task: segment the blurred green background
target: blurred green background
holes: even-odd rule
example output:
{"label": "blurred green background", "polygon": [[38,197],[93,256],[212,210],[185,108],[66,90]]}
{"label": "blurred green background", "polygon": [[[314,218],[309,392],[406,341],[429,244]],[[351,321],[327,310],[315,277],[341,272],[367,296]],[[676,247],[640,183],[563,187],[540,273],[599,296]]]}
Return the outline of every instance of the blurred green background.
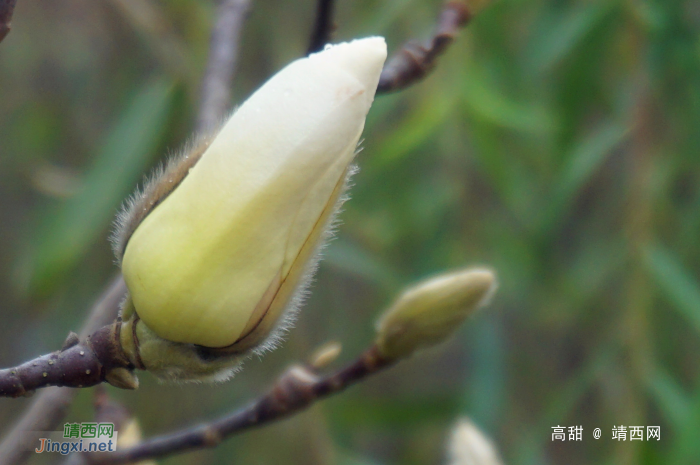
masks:
{"label": "blurred green background", "polygon": [[[441,270],[484,263],[498,270],[501,286],[489,310],[473,318],[451,342],[411,360],[289,420],[230,439],[217,448],[162,460],[169,464],[444,464],[444,444],[457,417],[468,415],[494,439],[508,464],[700,464],[700,112],[700,3],[690,0],[504,0],[495,2],[471,23],[425,81],[401,93],[378,97],[368,119],[354,187],[338,235],[327,252],[310,299],[282,350],[248,362],[234,381],[220,385],[163,385],[144,373],[138,392],[109,391],[136,413],[147,436],[217,416],[250,399],[290,363],[308,356],[317,345],[335,338],[344,344],[343,361],[349,361],[372,341],[374,319],[403,286]],[[216,4],[210,1],[76,0],[49,2],[18,0],[12,31],[0,47],[0,366],[8,366],[59,347],[69,330],[78,329],[89,305],[116,269],[107,238],[115,210],[154,165],[190,137]],[[269,76],[305,51],[314,15],[314,1],[254,2],[245,28],[233,102],[240,102]],[[436,0],[338,1],[336,40],[381,33],[394,51],[409,37],[427,38],[442,4]],[[629,443],[611,440],[613,425],[660,425],[661,441]],[[0,435],[30,401],[0,399]],[[82,390],[68,421],[92,420],[92,390]],[[551,442],[552,426],[584,426],[583,442]],[[592,439],[595,426],[604,430],[602,439]],[[52,457],[33,457],[44,464]]]}

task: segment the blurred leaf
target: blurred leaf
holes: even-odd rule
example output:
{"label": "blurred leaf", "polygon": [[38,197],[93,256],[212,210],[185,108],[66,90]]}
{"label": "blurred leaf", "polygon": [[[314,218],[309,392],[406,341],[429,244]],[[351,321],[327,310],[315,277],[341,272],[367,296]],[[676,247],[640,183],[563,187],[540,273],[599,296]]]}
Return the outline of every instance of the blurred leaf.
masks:
{"label": "blurred leaf", "polygon": [[198,82],[192,61],[187,49],[187,45],[174,30],[174,27],[160,3],[141,0],[112,0],[110,3],[124,19],[128,23],[132,26],[137,35],[152,52],[154,58],[162,62],[162,66],[170,71],[172,75],[178,77],[192,86],[196,88]]}
{"label": "blurred leaf", "polygon": [[686,407],[685,416],[685,422],[675,429],[673,446],[670,450],[670,457],[664,462],[682,465],[695,465],[700,454],[700,441],[697,440],[697,433],[700,428],[700,390],[696,390],[691,400]]}
{"label": "blurred leaf", "polygon": [[488,175],[489,187],[497,192],[501,200],[507,207],[508,213],[516,217],[521,225],[530,225],[534,216],[532,212],[533,208],[541,209],[538,196],[538,184],[535,177],[522,158],[512,157],[510,149],[511,145],[504,142],[504,131],[496,126],[469,114],[471,141],[475,149],[470,155],[476,159],[480,168]]}
{"label": "blurred leaf", "polygon": [[378,429],[396,431],[420,428],[423,424],[439,421],[451,421],[458,410],[457,400],[446,394],[442,395],[422,396],[402,396],[399,392],[378,397],[347,395],[329,405],[329,411],[334,427],[341,429],[348,429],[360,426],[367,430]]}
{"label": "blurred leaf", "polygon": [[651,246],[645,251],[647,266],[659,286],[678,310],[695,326],[696,330],[700,333],[700,287],[696,278],[692,277],[688,271],[684,269],[681,262],[672,253],[661,246]]}
{"label": "blurred leaf", "polygon": [[379,465],[382,463],[366,457],[362,457],[354,453],[339,453],[338,462],[336,462],[340,465]]}
{"label": "blurred leaf", "polygon": [[690,416],[690,400],[684,391],[669,374],[661,367],[657,366],[654,370],[653,374],[649,377],[648,383],[649,389],[652,395],[656,400],[661,410],[674,425],[675,429],[679,430],[684,427]]}
{"label": "blurred leaf", "polygon": [[328,248],[324,250],[324,263],[348,273],[353,274],[381,286],[387,290],[392,290],[398,288],[403,281],[400,273],[382,260],[377,255],[372,254],[353,243],[342,238],[331,242]]}
{"label": "blurred leaf", "polygon": [[543,74],[548,71],[561,60],[568,55],[573,54],[574,50],[596,27],[617,2],[608,0],[603,0],[592,2],[574,2],[567,11],[554,12],[555,8],[549,8],[544,19],[534,29],[534,35],[529,44],[529,50],[526,54],[527,60],[527,67],[537,74]]}
{"label": "blurred leaf", "polygon": [[582,245],[578,252],[571,257],[572,264],[566,273],[562,277],[562,281],[568,290],[573,306],[590,304],[591,299],[599,297],[606,288],[624,269],[628,256],[627,243],[618,237],[596,241],[592,240]]}
{"label": "blurred leaf", "polygon": [[547,208],[543,209],[543,215],[541,219],[540,230],[544,232],[550,232],[557,222],[561,222],[565,217],[566,212],[581,190],[595,173],[599,170],[607,158],[613,151],[627,136],[629,132],[629,126],[613,122],[605,122],[594,133],[573,144],[573,151],[565,157],[566,164],[553,189]]}
{"label": "blurred leaf", "polygon": [[105,230],[114,216],[117,208],[142,176],[152,160],[165,130],[171,105],[173,85],[169,82],[160,80],[147,84],[132,98],[124,112],[111,129],[88,171],[77,194],[68,200],[43,220],[31,243],[27,262],[22,263],[25,281],[23,287],[33,294],[43,296],[53,291],[60,283],[64,275],[75,266]]}
{"label": "blurred leaf", "polygon": [[[365,22],[357,27],[359,33],[355,35],[359,37],[370,35],[375,35],[384,31],[402,15],[408,8],[416,3],[416,0],[396,0],[389,2],[382,2],[378,4],[376,10],[369,16]],[[391,49],[388,54],[392,54]],[[395,46],[400,46],[400,43]]]}
{"label": "blurred leaf", "polygon": [[551,442],[549,433],[543,437],[542,432],[552,433],[551,426],[563,424],[570,413],[595,384],[600,373],[611,364],[612,356],[614,352],[610,347],[602,346],[597,348],[585,363],[568,380],[558,384],[556,393],[552,393],[551,397],[547,404],[542,410],[539,418],[532,418],[528,421],[530,428],[521,437],[518,442],[515,455],[519,458],[519,463],[542,463],[543,449]]}
{"label": "blurred leaf", "polygon": [[498,126],[524,133],[539,134],[548,133],[554,129],[554,119],[547,109],[540,104],[529,103],[525,104],[514,100],[496,87],[494,80],[489,78],[486,72],[476,62],[472,61],[464,68],[464,75],[462,89],[462,96],[467,107],[474,117]]}
{"label": "blurred leaf", "polygon": [[467,391],[468,397],[465,401],[466,407],[462,407],[462,414],[469,416],[489,430],[495,430],[502,422],[506,400],[506,393],[504,389],[506,377],[506,356],[505,331],[497,315],[493,313],[489,313],[477,322],[473,322],[473,327],[468,330],[469,339],[473,341],[473,345],[469,353],[465,357],[473,357],[472,367],[469,374],[468,383],[469,387]]}
{"label": "blurred leaf", "polygon": [[383,139],[379,145],[372,149],[372,156],[365,161],[369,168],[375,175],[380,172],[386,170],[416,149],[434,134],[436,130],[450,115],[455,105],[455,99],[439,89],[426,95],[422,99],[402,122],[390,133]]}

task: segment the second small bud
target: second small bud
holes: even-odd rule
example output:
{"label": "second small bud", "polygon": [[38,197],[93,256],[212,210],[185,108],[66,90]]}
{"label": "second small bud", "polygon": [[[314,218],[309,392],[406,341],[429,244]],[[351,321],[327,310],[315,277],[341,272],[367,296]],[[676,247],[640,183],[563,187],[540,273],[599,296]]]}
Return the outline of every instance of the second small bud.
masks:
{"label": "second small bud", "polygon": [[459,327],[464,320],[487,302],[495,291],[497,285],[494,273],[486,269],[468,269],[445,273],[419,283],[405,290],[380,319],[377,326],[377,346],[381,355],[388,359],[398,359],[406,357],[419,349],[435,345],[448,339]]}

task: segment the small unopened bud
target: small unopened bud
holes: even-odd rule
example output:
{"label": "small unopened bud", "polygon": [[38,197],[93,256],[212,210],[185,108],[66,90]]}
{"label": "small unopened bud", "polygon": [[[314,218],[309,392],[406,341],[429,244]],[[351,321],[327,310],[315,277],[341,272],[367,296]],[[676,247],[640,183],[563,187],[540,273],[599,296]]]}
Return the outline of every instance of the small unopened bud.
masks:
{"label": "small unopened bud", "polygon": [[[95,389],[95,400],[94,404],[95,414],[95,421],[102,423],[110,423],[114,425],[114,431],[118,433],[116,450],[132,448],[142,441],[142,435],[138,420],[123,404],[116,400],[111,398],[103,387],[100,386]],[[134,462],[134,465],[155,465],[156,461],[148,460],[146,461]],[[90,460],[74,460],[67,463],[94,463]]]}
{"label": "small unopened bud", "polygon": [[455,427],[450,438],[448,446],[448,465],[502,465],[503,463],[495,446],[491,440],[481,431],[477,427],[474,423],[465,418],[459,421]]}
{"label": "small unopened bud", "polygon": [[326,367],[336,360],[342,350],[342,345],[337,341],[331,341],[321,346],[314,351],[310,357],[309,364],[316,369],[321,369]]}
{"label": "small unopened bud", "polygon": [[[123,421],[118,430],[118,438],[116,446],[117,450],[126,449],[136,446],[142,441],[143,436],[139,422],[135,417],[131,417]],[[156,460],[142,460],[144,461],[135,462],[134,465],[157,465]]]}
{"label": "small unopened bud", "polygon": [[114,368],[108,371],[105,378],[108,383],[116,387],[123,389],[128,389],[133,390],[138,388],[139,382],[137,377],[132,370],[120,367]]}
{"label": "small unopened bud", "polygon": [[496,280],[493,272],[483,269],[469,269],[443,274],[420,283],[404,291],[400,296],[381,318],[377,327],[378,335],[376,343],[381,354],[390,359],[396,359],[408,356],[418,349],[435,345],[450,337],[465,319],[486,302],[496,289]]}

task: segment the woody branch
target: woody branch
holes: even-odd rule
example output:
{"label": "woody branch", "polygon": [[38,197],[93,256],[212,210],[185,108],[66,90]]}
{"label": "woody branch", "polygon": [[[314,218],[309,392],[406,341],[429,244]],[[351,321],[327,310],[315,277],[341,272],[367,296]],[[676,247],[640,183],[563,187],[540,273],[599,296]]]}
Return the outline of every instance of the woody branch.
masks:
{"label": "woody branch", "polygon": [[198,131],[208,131],[220,124],[230,107],[232,78],[235,73],[240,41],[240,37],[246,15],[250,7],[250,0],[223,0],[217,10],[218,20],[215,25],[212,32],[208,63],[202,82],[202,90],[196,127]]}
{"label": "woody branch", "polygon": [[0,0],[0,42],[9,34],[11,27],[11,22],[14,10],[16,4],[16,0]]}
{"label": "woody branch", "polygon": [[335,26],[333,19],[334,13],[334,0],[318,0],[316,14],[315,22],[310,42],[307,51],[307,55],[316,52],[321,51],[326,44],[330,42]]}
{"label": "woody branch", "polygon": [[320,376],[313,366],[296,365],[287,370],[264,395],[253,401],[250,405],[212,422],[198,425],[142,441],[139,445],[107,455],[91,457],[91,463],[104,465],[136,462],[141,460],[158,458],[203,448],[214,447],[228,437],[293,415],[315,403],[341,391],[392,365],[396,361],[382,356],[376,346],[372,346],[353,362],[346,367],[326,376]]}
{"label": "woody branch", "polygon": [[[36,396],[31,404],[4,437],[0,445],[0,463],[4,465],[12,465],[24,463],[30,455],[31,451],[20,448],[20,437],[22,432],[31,430],[38,431],[54,430],[66,416],[76,392],[75,389],[55,387],[49,387]],[[116,318],[119,305],[126,291],[126,286],[120,274],[111,281],[92,307],[80,333],[80,338],[84,338],[103,326],[108,324]]]}
{"label": "woody branch", "polygon": [[133,369],[123,352],[119,340],[120,324],[116,320],[113,324],[100,328],[81,342],[77,334],[70,333],[61,350],[42,356],[13,368],[0,370],[0,397],[20,397],[37,389],[49,386],[70,387],[89,387],[103,382],[117,369]]}
{"label": "woody branch", "polygon": [[[434,69],[438,57],[444,53],[455,39],[460,29],[466,26],[471,20],[490,0],[473,0],[466,2],[455,0],[449,0],[444,5],[439,15],[433,32],[429,39],[423,42],[412,40],[408,42],[397,52],[390,59],[385,65],[380,77],[377,93],[388,93],[404,89],[421,81]],[[320,51],[330,40],[335,27],[333,18],[334,10],[334,0],[318,0],[317,5],[315,22],[307,54]]]}
{"label": "woody branch", "polygon": [[415,41],[410,41],[391,57],[385,65],[380,77],[377,93],[387,93],[403,89],[412,85],[426,77],[435,67],[437,58],[444,53],[455,38],[461,28],[467,25],[475,13],[474,7],[460,1],[449,1],[444,5],[440,14],[434,31],[430,39],[423,43]]}

